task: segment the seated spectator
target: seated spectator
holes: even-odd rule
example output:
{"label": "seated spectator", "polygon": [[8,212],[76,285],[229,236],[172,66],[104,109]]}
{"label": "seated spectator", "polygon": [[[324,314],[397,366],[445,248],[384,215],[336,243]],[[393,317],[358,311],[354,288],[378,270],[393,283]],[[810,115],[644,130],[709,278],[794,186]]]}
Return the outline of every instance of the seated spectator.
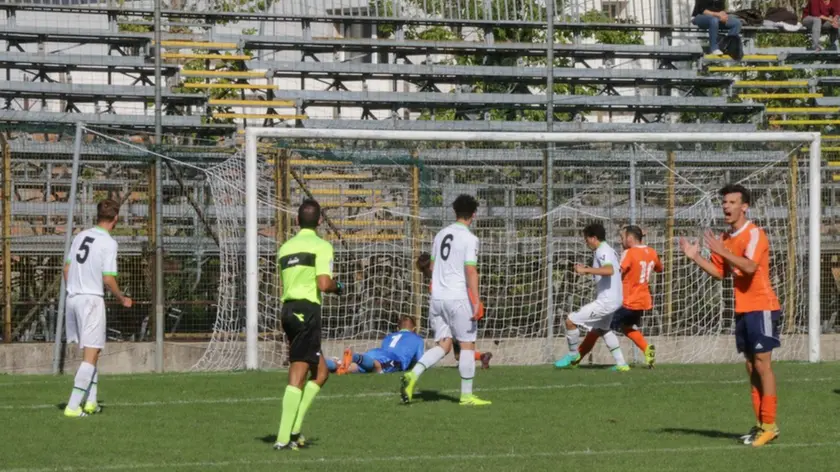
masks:
{"label": "seated spectator", "polygon": [[828,50],[837,50],[838,31],[840,23],[837,16],[840,15],[840,9],[836,3],[837,0],[808,0],[804,9],[802,22],[804,26],[810,30],[811,34],[812,45],[809,49],[816,51],[821,51],[820,42],[821,34],[825,31],[829,36],[829,41]]}
{"label": "seated spectator", "polygon": [[721,28],[727,30],[727,36],[739,39],[742,23],[736,16],[726,14],[726,0],[695,0],[694,8],[692,14],[692,23],[698,27],[709,31],[710,50],[712,55],[724,55],[718,45],[718,33]]}

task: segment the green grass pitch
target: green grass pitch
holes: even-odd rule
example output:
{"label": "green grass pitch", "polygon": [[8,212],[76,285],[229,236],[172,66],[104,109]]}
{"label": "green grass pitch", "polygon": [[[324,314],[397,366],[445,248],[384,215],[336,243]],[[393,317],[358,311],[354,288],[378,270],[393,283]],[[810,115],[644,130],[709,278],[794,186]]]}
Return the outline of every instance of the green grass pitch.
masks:
{"label": "green grass pitch", "polygon": [[623,374],[593,367],[561,372],[549,367],[493,367],[476,375],[476,392],[495,403],[482,409],[458,406],[459,376],[456,368],[433,368],[422,377],[415,403],[406,407],[398,402],[398,375],[351,375],[331,378],[311,409],[303,430],[312,445],[306,450],[277,452],[271,448],[279,421],[286,372],[268,372],[101,376],[100,387],[103,414],[83,419],[65,419],[59,407],[69,396],[72,377],[0,376],[0,472],[157,470],[330,471],[558,471],[562,470],[650,472],[657,471],[840,471],[840,363],[810,364],[777,363],[780,439],[761,450],[739,445],[735,438],[754,424],[749,394],[742,365],[663,366],[651,371],[639,368]]}

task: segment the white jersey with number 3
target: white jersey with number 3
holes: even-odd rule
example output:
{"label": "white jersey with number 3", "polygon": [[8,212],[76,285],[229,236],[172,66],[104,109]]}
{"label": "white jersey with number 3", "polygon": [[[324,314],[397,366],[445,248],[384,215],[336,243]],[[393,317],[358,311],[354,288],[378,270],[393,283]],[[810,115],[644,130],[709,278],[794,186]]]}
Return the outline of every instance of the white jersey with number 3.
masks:
{"label": "white jersey with number 3", "polygon": [[74,237],[70,250],[66,257],[65,262],[69,266],[67,284],[67,295],[93,295],[104,296],[103,281],[103,275],[117,276],[117,254],[118,244],[105,229],[94,227],[81,232]]}
{"label": "white jersey with number 3", "polygon": [[463,300],[468,299],[465,271],[465,265],[477,265],[478,239],[465,224],[454,223],[440,231],[434,238],[432,257],[434,263],[432,278],[431,299],[436,300]]}
{"label": "white jersey with number 3", "polygon": [[617,254],[613,248],[606,242],[601,242],[600,246],[596,249],[593,261],[592,267],[597,268],[608,266],[612,266],[613,270],[613,276],[592,276],[596,284],[597,300],[602,302],[606,305],[617,309],[621,306],[623,301],[622,284],[619,259]]}

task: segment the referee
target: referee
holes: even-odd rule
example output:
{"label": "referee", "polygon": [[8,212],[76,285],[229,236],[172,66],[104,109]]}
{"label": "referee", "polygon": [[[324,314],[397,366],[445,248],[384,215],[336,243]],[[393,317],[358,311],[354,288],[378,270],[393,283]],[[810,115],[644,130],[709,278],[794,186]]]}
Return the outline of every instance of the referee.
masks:
{"label": "referee", "polygon": [[[314,200],[307,199],[300,206],[298,212],[299,232],[280,247],[277,259],[283,287],[281,319],[283,329],[290,341],[289,358],[289,382],[284,394],[279,432],[274,448],[278,450],[295,450],[306,445],[301,430],[302,422],[314,399],[329,377],[325,360],[321,352],[321,292],[341,294],[344,286],[332,278],[333,255],[334,251],[332,245],[318,236],[316,231],[321,219],[320,205]],[[305,383],[306,371],[310,371],[310,380]]]}

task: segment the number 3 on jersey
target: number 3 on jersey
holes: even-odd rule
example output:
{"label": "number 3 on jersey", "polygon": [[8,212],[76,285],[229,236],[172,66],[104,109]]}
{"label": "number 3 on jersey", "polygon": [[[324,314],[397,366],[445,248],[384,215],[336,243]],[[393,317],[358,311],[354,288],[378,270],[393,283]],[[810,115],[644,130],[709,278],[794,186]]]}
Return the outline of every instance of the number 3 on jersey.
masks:
{"label": "number 3 on jersey", "polygon": [[656,262],[650,261],[652,262],[639,261],[641,268],[640,275],[639,284],[649,283],[650,278]]}
{"label": "number 3 on jersey", "polygon": [[440,251],[440,255],[443,260],[447,260],[450,254],[451,250],[451,243],[454,238],[453,234],[447,234],[441,241]]}

